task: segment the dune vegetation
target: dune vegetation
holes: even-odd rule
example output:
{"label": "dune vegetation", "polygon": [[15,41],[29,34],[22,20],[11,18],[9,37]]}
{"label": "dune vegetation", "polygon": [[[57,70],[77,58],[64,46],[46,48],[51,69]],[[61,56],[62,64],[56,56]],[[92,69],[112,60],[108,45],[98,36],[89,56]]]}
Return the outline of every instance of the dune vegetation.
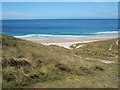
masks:
{"label": "dune vegetation", "polygon": [[3,88],[117,88],[118,86],[118,39],[113,39],[104,41],[100,41],[87,43],[83,43],[82,47],[76,48],[77,46],[81,45],[81,43],[76,44],[71,46],[72,49],[68,49],[61,47],[53,45],[47,46],[16,38],[6,35],[0,35],[0,37],[2,40],[1,44],[2,46],[2,68],[3,80],[2,84]]}

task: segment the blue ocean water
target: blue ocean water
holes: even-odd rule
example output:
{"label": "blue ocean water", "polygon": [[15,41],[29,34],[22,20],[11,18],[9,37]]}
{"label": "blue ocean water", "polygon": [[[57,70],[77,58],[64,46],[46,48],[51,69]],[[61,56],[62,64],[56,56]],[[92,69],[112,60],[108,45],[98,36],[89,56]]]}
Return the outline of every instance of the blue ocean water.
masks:
{"label": "blue ocean water", "polygon": [[39,19],[37,20],[2,20],[2,32],[3,34],[7,34],[18,37],[51,37],[74,36],[81,36],[96,35],[100,35],[111,34],[118,33],[118,20],[116,19]]}

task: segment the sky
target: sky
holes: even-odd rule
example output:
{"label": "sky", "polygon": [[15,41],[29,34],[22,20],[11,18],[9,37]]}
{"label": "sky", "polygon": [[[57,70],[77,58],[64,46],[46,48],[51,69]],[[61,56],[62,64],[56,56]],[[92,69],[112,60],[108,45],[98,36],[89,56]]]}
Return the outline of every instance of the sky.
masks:
{"label": "sky", "polygon": [[5,19],[116,19],[118,16],[118,3],[116,2],[3,2],[2,5],[2,18]]}
{"label": "sky", "polygon": [[119,0],[1,0],[4,2],[119,2]]}

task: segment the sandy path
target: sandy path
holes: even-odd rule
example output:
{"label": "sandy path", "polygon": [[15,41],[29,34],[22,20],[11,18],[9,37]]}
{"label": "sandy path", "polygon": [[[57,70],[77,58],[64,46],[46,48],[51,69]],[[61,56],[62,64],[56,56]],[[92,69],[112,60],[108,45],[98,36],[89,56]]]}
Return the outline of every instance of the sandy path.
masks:
{"label": "sandy path", "polygon": [[116,43],[118,45],[119,40],[117,40]]}
{"label": "sandy path", "polygon": [[79,58],[83,60],[88,60],[93,61],[97,61],[107,64],[115,63],[115,61],[104,60],[102,59],[91,58],[87,58],[81,57],[77,55],[74,55],[74,56]]}
{"label": "sandy path", "polygon": [[112,43],[109,49],[110,52],[112,49]]}

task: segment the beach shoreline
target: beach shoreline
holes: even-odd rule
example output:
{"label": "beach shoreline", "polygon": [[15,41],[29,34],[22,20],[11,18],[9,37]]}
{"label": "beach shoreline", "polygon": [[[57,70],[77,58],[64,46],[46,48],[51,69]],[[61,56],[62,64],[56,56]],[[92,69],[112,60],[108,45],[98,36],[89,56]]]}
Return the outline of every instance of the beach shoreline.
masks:
{"label": "beach shoreline", "polygon": [[37,43],[39,43],[45,45],[55,45],[69,49],[70,49],[70,46],[78,43],[85,43],[99,41],[107,40],[112,39],[118,38],[118,37],[117,33],[116,35],[102,35],[90,36],[76,37],[34,37],[20,38],[22,39],[30,41]]}

